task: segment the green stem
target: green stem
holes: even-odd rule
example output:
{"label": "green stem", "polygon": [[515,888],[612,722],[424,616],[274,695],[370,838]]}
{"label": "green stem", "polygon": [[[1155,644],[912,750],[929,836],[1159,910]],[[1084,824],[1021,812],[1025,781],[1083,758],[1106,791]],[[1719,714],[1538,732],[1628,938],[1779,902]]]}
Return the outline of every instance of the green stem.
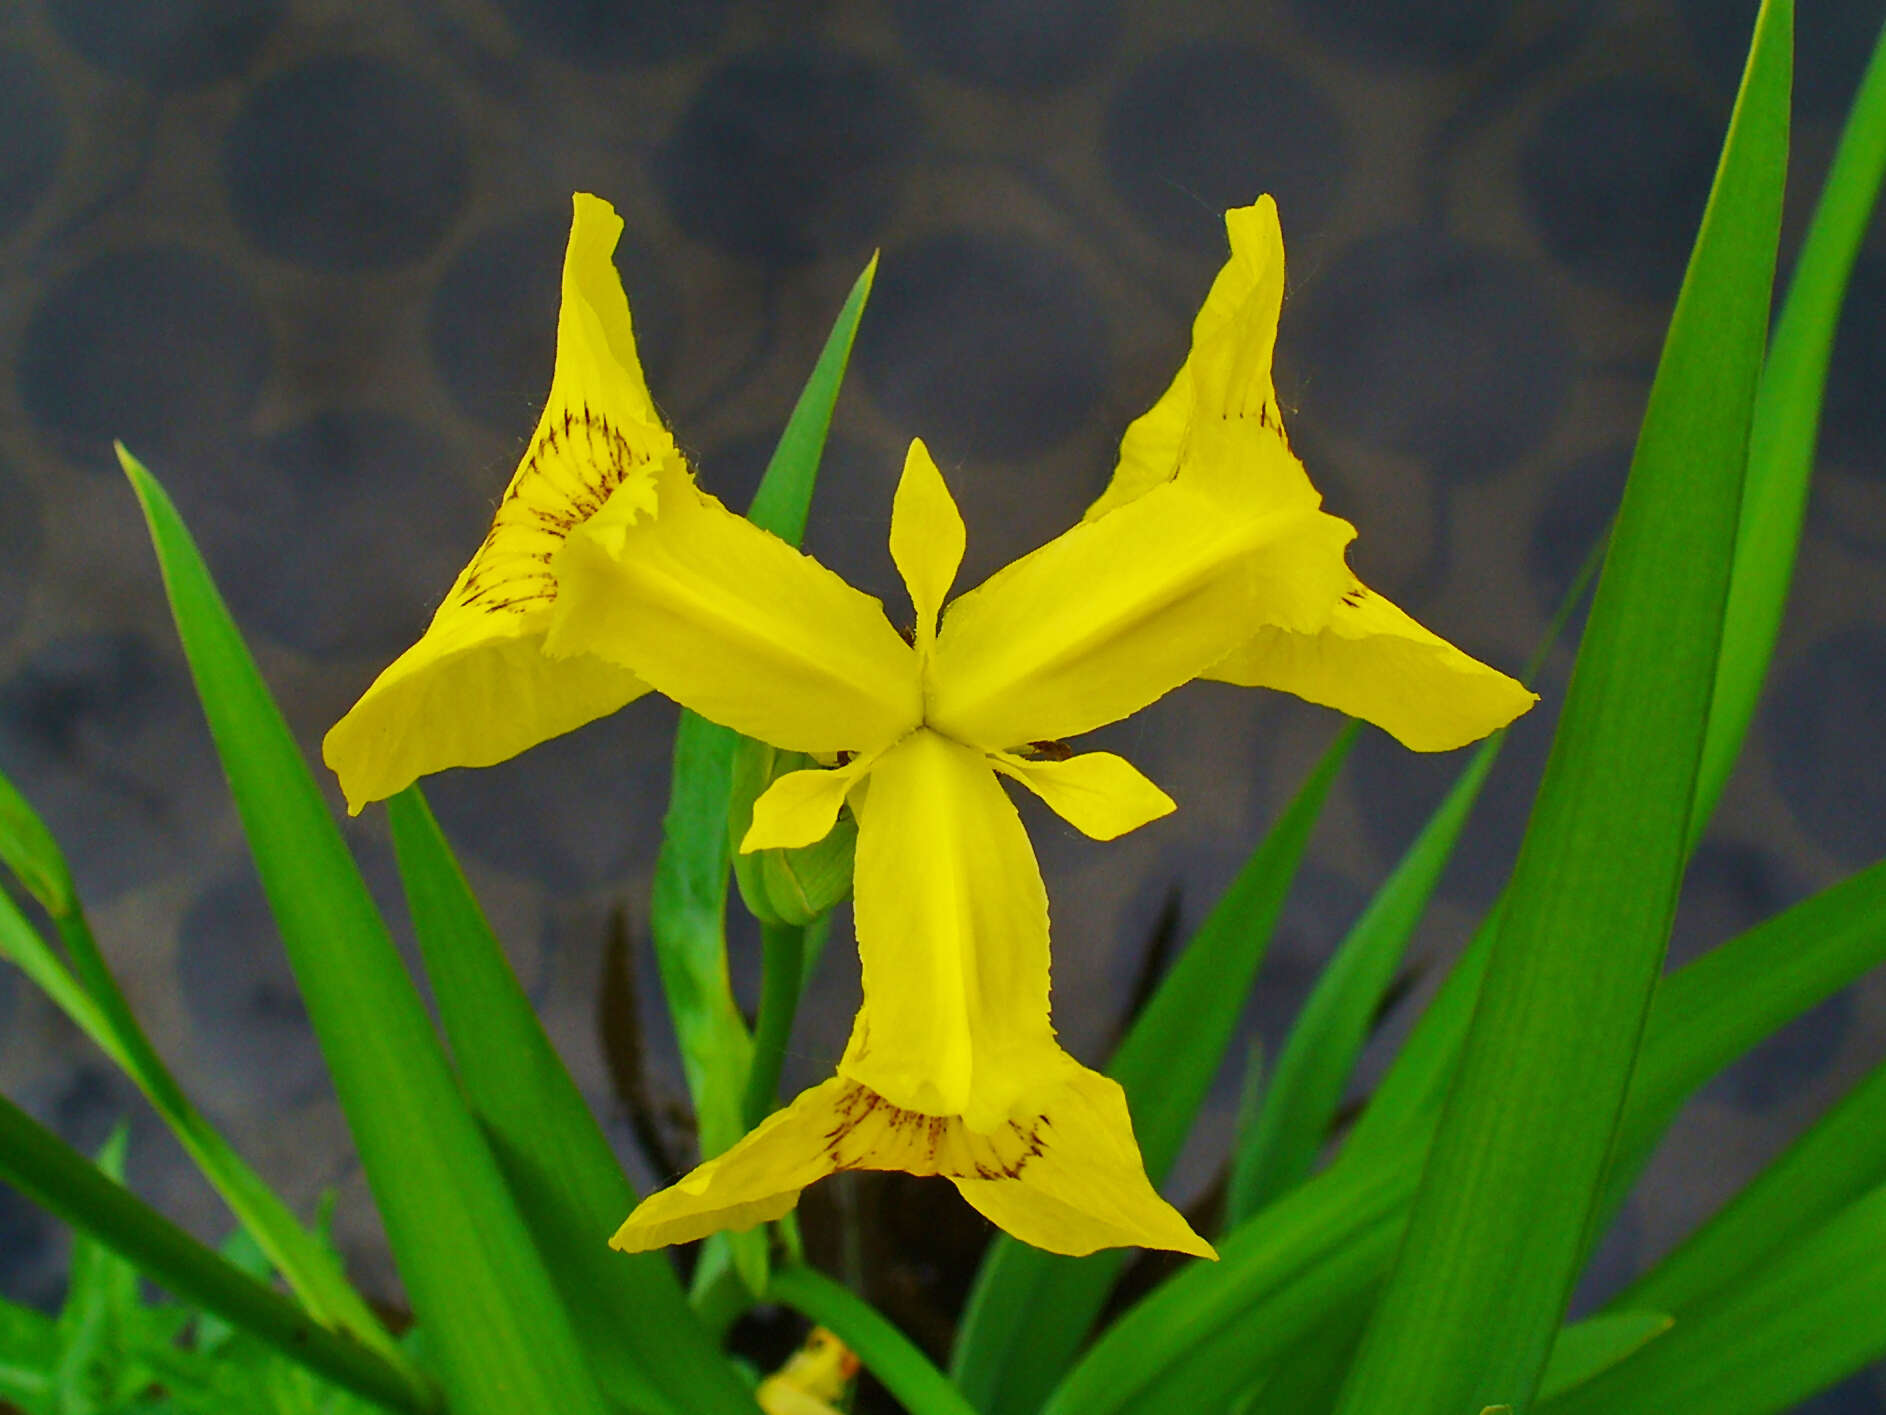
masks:
{"label": "green stem", "polygon": [[806,928],[797,925],[762,923],[762,989],[743,1104],[744,1121],[750,1131],[776,1108],[779,1078],[803,983]]}
{"label": "green stem", "polygon": [[438,1390],[408,1377],[366,1346],[321,1326],[297,1305],[234,1266],[120,1186],[11,1101],[0,1096],[0,1175],[31,1199],[117,1253],[181,1299],[206,1310],[278,1349],[296,1352],[300,1362],[339,1385],[391,1410],[434,1413],[442,1408]]}
{"label": "green stem", "polygon": [[945,1375],[905,1336],[876,1309],[843,1286],[806,1265],[783,1266],[774,1273],[767,1297],[790,1307],[837,1334],[900,1404],[914,1415],[976,1415],[975,1409]]}

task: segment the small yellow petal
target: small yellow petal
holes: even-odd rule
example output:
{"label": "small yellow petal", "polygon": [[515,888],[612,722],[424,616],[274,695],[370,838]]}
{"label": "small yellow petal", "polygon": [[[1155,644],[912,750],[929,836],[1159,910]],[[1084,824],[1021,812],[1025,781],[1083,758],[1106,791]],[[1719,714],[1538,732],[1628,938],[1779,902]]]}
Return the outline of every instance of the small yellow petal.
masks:
{"label": "small yellow petal", "polygon": [[742,854],[771,849],[799,849],[816,843],[830,834],[848,792],[869,768],[876,757],[858,757],[841,768],[796,770],[778,778],[755,800],[751,823],[739,846]]}
{"label": "small yellow petal", "polygon": [[626,522],[606,516],[572,534],[551,563],[562,589],[546,647],[552,655],[591,653],[629,668],[657,690],[703,716],[775,746],[817,755],[878,750],[914,727],[922,712],[918,658],[885,617],[880,604],[782,540],[752,525],[691,484],[662,480],[659,514]]}
{"label": "small yellow petal", "polygon": [[866,1011],[839,1070],[906,1110],[963,1116],[971,1127],[985,1132],[1006,1117],[1037,1076],[1039,1058],[1050,1053],[1048,902],[1031,846],[1013,805],[982,755],[927,730],[916,731],[883,755],[870,770],[868,792],[853,804],[860,824],[854,872],[855,919]]}
{"label": "small yellow petal", "polygon": [[1032,1154],[1016,1175],[955,1179],[966,1200],[1008,1233],[1037,1247],[1076,1257],[1115,1245],[1163,1248],[1215,1260],[1216,1252],[1152,1186],[1145,1173],[1123,1092],[1117,1083],[1065,1058],[1068,1067],[1058,1087],[1034,1098],[1042,1112],[1032,1131]]}
{"label": "small yellow petal", "polygon": [[1353,528],[1320,512],[1307,481],[1293,505],[1273,509],[1222,495],[1217,488],[1182,480],[1166,483],[1097,520],[1080,524],[954,601],[944,618],[932,663],[928,722],[957,740],[1000,751],[1030,741],[1068,738],[1129,715],[1210,668],[1262,624],[1277,623],[1312,632],[1322,626],[1348,580],[1341,553]]}
{"label": "small yellow petal", "polygon": [[1279,689],[1374,723],[1417,752],[1449,750],[1479,739],[1527,711],[1539,698],[1515,680],[1480,662],[1429,631],[1391,603],[1354,580],[1324,630],[1309,634],[1271,627],[1263,630],[1210,670],[1209,677],[1235,684]]}
{"label": "small yellow petal", "polygon": [[910,594],[915,612],[915,640],[920,653],[927,654],[934,641],[938,615],[961,563],[966,543],[965,525],[938,469],[921,440],[912,440],[893,504],[890,537],[891,554]]}
{"label": "small yellow petal", "polygon": [[352,812],[402,789],[420,776],[450,767],[490,765],[619,708],[648,689],[623,666],[585,657],[553,663],[539,652],[559,587],[548,562],[569,531],[608,505],[625,515],[653,509],[656,465],[667,464],[685,476],[684,466],[648,395],[635,351],[627,302],[610,257],[623,224],[606,202],[578,193],[563,271],[556,362],[550,393],[529,447],[500,502],[490,532],[451,588],[422,638],[386,669],[324,742],[324,757],[339,777]]}
{"label": "small yellow petal", "polygon": [[1028,787],[1066,821],[1096,840],[1112,840],[1177,809],[1168,795],[1123,758],[1111,753],[1093,752],[1058,761],[1026,759],[1009,753],[991,753],[990,760],[997,770]]}

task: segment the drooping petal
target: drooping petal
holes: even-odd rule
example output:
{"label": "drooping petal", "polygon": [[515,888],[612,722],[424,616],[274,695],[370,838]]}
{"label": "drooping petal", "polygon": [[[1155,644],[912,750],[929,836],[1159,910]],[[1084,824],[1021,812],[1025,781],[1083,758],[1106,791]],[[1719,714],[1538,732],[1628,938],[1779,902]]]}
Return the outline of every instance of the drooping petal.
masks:
{"label": "drooping petal", "polygon": [[1528,710],[1539,698],[1517,681],[1479,661],[1429,631],[1384,598],[1354,580],[1325,627],[1313,635],[1267,627],[1210,670],[1207,677],[1235,684],[1279,689],[1374,723],[1414,751],[1445,751],[1480,739]]}
{"label": "drooping petal", "polygon": [[550,393],[529,447],[501,501],[490,531],[441,604],[425,634],[383,673],[325,740],[323,756],[339,777],[351,811],[401,790],[419,776],[449,767],[489,765],[616,709],[647,690],[641,680],[618,664],[580,658],[552,663],[538,651],[559,586],[548,562],[567,534],[609,501],[652,509],[655,465],[684,466],[649,397],[637,359],[628,307],[611,256],[623,224],[606,201],[578,193],[563,271],[556,362]]}
{"label": "drooping petal", "polygon": [[927,655],[934,642],[938,615],[960,565],[967,541],[963,520],[935,463],[921,440],[913,440],[894,499],[890,533],[890,551],[915,608],[915,642],[920,655]]}
{"label": "drooping petal", "polygon": [[1122,440],[1119,461],[1107,488],[1085,514],[1089,521],[1173,478],[1179,467],[1195,420],[1249,418],[1282,437],[1282,421],[1274,392],[1272,361],[1284,284],[1284,252],[1275,200],[1265,194],[1253,205],[1228,211],[1225,218],[1231,250],[1193,324],[1191,350],[1166,391],[1148,412],[1130,424]]}
{"label": "drooping petal", "polygon": [[854,873],[854,908],[866,1009],[839,1071],[905,1109],[963,1117],[976,1131],[992,1130],[1039,1079],[1043,1059],[1056,1055],[1049,1016],[1049,938],[1046,894],[1031,847],[1016,811],[982,755],[928,730],[918,730],[883,755],[871,768],[867,792],[853,803],[860,822]]}
{"label": "drooping petal", "polygon": [[875,756],[858,757],[840,768],[796,770],[778,778],[754,801],[751,823],[739,846],[742,854],[771,849],[799,849],[816,843],[830,834],[848,792],[875,762]]}
{"label": "drooping petal", "polygon": [[953,602],[946,612],[933,659],[928,721],[949,736],[994,750],[1036,740],[1068,738],[1129,715],[1205,671],[1265,623],[1311,633],[1321,629],[1348,580],[1341,554],[1354,529],[1320,511],[1307,482],[1295,504],[1279,509],[1221,496],[1213,489],[1174,480],[1098,519],[1078,525]]}
{"label": "drooping petal", "polygon": [[1128,1246],[1169,1249],[1215,1260],[1216,1252],[1154,1189],[1146,1176],[1121,1087],[1115,1081],[1070,1061],[1062,1083],[1039,1098],[1042,1113],[1031,1129],[1031,1155],[1017,1175],[955,1179],[965,1199],[1001,1228],[1027,1244],[1076,1257],[1105,1247]]}
{"label": "drooping petal", "polygon": [[714,721],[779,747],[818,755],[878,750],[914,727],[922,712],[917,655],[885,618],[881,605],[787,543],[733,513],[690,483],[662,481],[658,516],[599,516],[570,536],[552,563],[562,589],[546,647],[552,655],[587,653],[624,665],[665,695]]}
{"label": "drooping petal", "polygon": [[1110,1246],[1139,1245],[1216,1256],[1177,1212],[1158,1197],[1145,1176],[1120,1088],[1055,1050],[1044,1081],[1014,1114],[978,1132],[958,1116],[903,1109],[858,1082],[840,1076],[810,1089],[730,1149],[639,1204],[610,1241],[620,1251],[642,1251],[776,1219],[794,1206],[803,1188],[842,1170],[895,1170],[950,1178],[970,1203],[1025,1241],[1070,1255]]}
{"label": "drooping petal", "polygon": [[1176,810],[1173,799],[1123,758],[1107,752],[1093,752],[1058,761],[1028,759],[1009,753],[991,753],[989,759],[995,769],[1028,787],[1062,818],[1095,840],[1111,840]]}

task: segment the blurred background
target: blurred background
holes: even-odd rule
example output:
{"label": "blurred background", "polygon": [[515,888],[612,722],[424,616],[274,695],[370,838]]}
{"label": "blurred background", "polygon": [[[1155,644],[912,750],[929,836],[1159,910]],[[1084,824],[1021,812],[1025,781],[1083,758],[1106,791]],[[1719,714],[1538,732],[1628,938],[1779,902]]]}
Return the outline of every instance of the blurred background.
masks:
{"label": "blurred background", "polygon": [[[397,1281],[219,779],[137,516],[108,447],[120,436],[171,486],[307,747],[416,634],[481,535],[547,389],[570,192],[604,195],[628,222],[618,257],[654,394],[709,489],[743,503],[851,280],[875,248],[884,260],[834,428],[807,545],[857,584],[899,603],[884,539],[894,478],[913,434],[937,453],[970,525],[964,586],[1064,528],[1104,484],[1121,429],[1165,387],[1223,249],[1222,209],[1275,193],[1289,257],[1277,377],[1294,443],[1333,510],[1358,524],[1357,571],[1436,630],[1510,672],[1523,665],[1614,501],[1738,78],[1754,0],[1263,0],[992,0],[653,5],[582,0],[4,0],[0,5],[0,762],[64,841],[132,1003],[197,1098],[303,1209],[334,1190],[338,1240],[371,1292],[397,1303]],[[1682,960],[1878,856],[1886,828],[1886,238],[1875,224],[1836,352],[1807,541],[1766,707],[1687,887],[1673,957]],[[645,943],[646,897],[667,782],[672,709],[651,699],[502,767],[427,783],[526,982],[643,1184],[692,1163],[683,1088]],[[1103,734],[1179,799],[1178,815],[1104,846],[1024,803],[1054,903],[1057,1023],[1074,1053],[1099,1064],[1159,943],[1193,927],[1339,726],[1333,714],[1279,697],[1198,684]],[[1669,1245],[1886,1050],[1886,980],[1873,978],[1803,1019],[1719,1081],[1690,1109],[1600,1255],[1589,1290],[1611,1286]],[[1275,1047],[1319,966],[1465,758],[1417,758],[1371,731],[1340,781],[1249,1010],[1249,1037]],[[208,1237],[229,1220],[134,1094],[20,978],[0,971],[0,1086],[85,1148],[133,1115],[132,1185]],[[813,1241],[856,1221],[870,1294],[937,1349],[988,1229],[944,1184],[897,1178],[828,1184],[807,1199]],[[1557,650],[1411,956],[1417,1001],[1488,903],[1515,850],[1571,659]],[[1882,16],[1879,0],[1802,0],[1787,261]],[[789,1089],[830,1073],[858,993],[843,917],[788,1058]],[[0,1188],[0,1292],[48,1303],[60,1292],[63,1243],[53,1224]],[[1209,1206],[1236,1092],[1229,1074],[1175,1181],[1180,1201]],[[372,882],[397,915],[397,884],[378,808],[349,827]],[[1815,1401],[1818,1412],[1886,1412],[1877,1372]],[[738,984],[753,995],[755,941],[735,927]]]}

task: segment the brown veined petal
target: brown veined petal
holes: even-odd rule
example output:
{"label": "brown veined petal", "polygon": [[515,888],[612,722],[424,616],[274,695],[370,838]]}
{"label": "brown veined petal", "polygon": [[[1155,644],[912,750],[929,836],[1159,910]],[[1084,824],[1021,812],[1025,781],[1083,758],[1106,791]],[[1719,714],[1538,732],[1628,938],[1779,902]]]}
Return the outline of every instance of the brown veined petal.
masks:
{"label": "brown veined petal", "polygon": [[1131,714],[1210,668],[1265,623],[1311,632],[1321,629],[1348,579],[1341,554],[1354,529],[1321,511],[1307,481],[1290,504],[1275,508],[1182,479],[1166,483],[1094,521],[1079,524],[950,604],[932,658],[928,722],[955,739],[997,751],[1037,740],[1068,738]]}
{"label": "brown veined petal", "polygon": [[489,765],[608,713],[647,691],[635,674],[603,660],[550,661],[539,652],[559,586],[548,564],[567,534],[613,499],[646,512],[654,507],[656,465],[684,466],[646,390],[635,349],[628,305],[611,257],[623,223],[605,201],[577,193],[563,271],[556,362],[549,396],[530,444],[497,509],[490,532],[453,585],[421,639],[385,670],[324,741],[324,757],[339,777],[351,811],[401,790],[419,776],[449,767]]}
{"label": "brown veined petal", "polygon": [[1415,751],[1446,751],[1480,739],[1530,709],[1539,698],[1514,679],[1477,660],[1423,627],[1392,603],[1353,580],[1326,626],[1313,634],[1266,627],[1212,669],[1207,677],[1235,684],[1278,689],[1371,722]]}
{"label": "brown veined petal", "polygon": [[1034,1079],[1041,1058],[1054,1052],[1049,1014],[1049,944],[1046,894],[1027,835],[1012,803],[982,754],[921,728],[874,762],[863,794],[852,799],[859,826],[854,868],[854,912],[866,1009],[839,1071],[906,1109],[964,1116],[971,1128],[987,1130],[1007,1115]]}

